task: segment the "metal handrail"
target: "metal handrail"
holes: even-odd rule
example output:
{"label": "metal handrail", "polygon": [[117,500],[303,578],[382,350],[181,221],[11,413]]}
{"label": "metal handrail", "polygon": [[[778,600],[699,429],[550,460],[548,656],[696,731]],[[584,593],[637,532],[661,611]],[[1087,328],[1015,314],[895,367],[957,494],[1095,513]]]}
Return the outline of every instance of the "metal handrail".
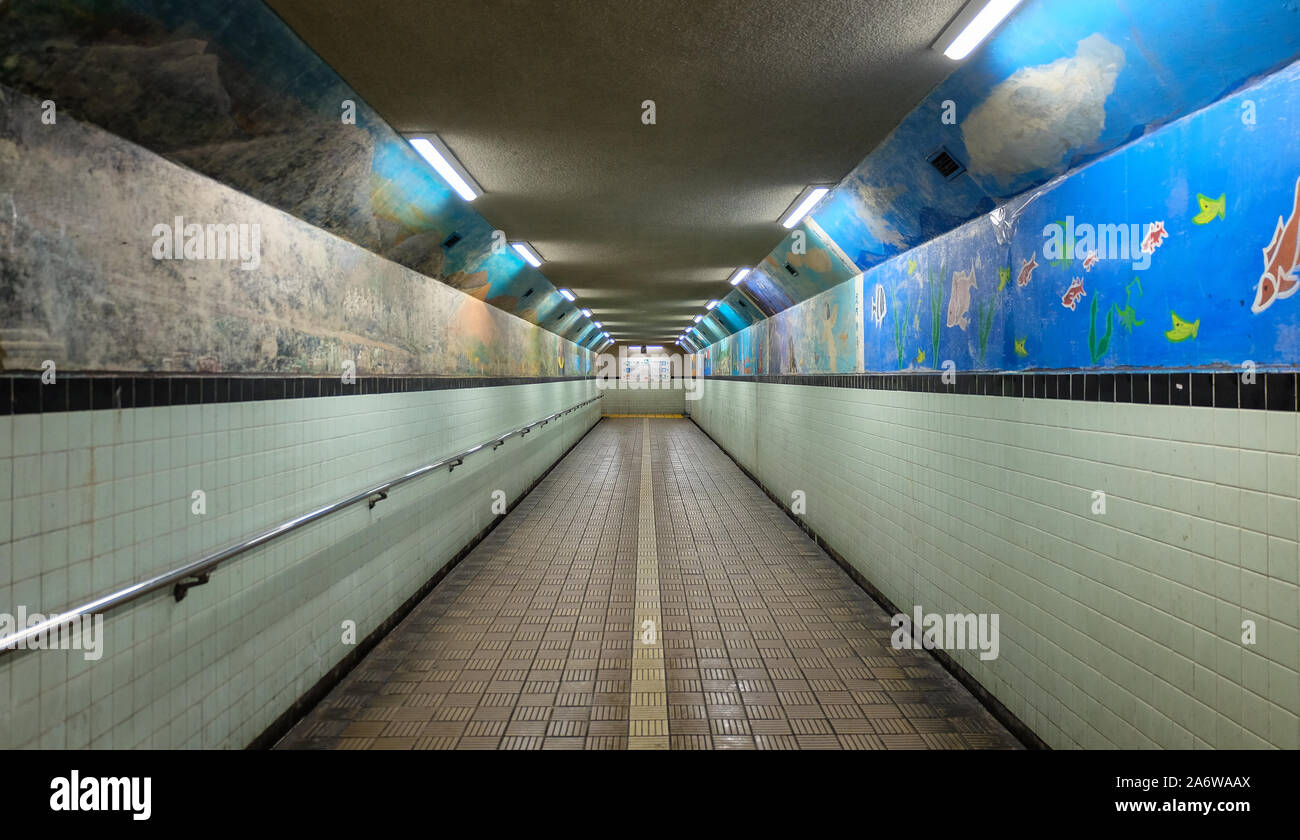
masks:
{"label": "metal handrail", "polygon": [[512,437],[522,436],[537,428],[599,400],[602,394],[452,455],[424,465],[360,492],[287,520],[236,543],[175,568],[50,617],[37,624],[0,638],[0,656],[17,649],[22,642],[51,631],[70,621],[83,616],[106,611],[128,603],[167,586],[174,586],[174,596],[179,602],[189,588],[206,583],[208,574],[220,564],[339,511],[369,499],[370,507],[387,498],[388,490],[446,467],[450,471],[463,464],[465,459],[490,447],[494,451]]}

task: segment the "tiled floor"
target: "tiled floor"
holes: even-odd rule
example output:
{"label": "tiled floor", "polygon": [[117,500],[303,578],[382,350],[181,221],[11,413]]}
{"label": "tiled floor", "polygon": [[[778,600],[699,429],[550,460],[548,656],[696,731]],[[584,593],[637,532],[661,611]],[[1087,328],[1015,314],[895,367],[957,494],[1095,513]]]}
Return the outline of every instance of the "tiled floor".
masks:
{"label": "tiled floor", "polygon": [[[916,749],[1018,748],[1018,742],[925,651],[891,649],[889,617],[722,453],[688,420],[605,419],[422,603],[279,744],[281,748],[398,749],[627,749],[630,721],[666,703],[669,749]],[[648,434],[659,586],[657,644],[662,650],[663,701],[633,689],[633,648],[645,640],[637,583],[643,448]],[[631,746],[653,746],[651,738],[633,739]]]}

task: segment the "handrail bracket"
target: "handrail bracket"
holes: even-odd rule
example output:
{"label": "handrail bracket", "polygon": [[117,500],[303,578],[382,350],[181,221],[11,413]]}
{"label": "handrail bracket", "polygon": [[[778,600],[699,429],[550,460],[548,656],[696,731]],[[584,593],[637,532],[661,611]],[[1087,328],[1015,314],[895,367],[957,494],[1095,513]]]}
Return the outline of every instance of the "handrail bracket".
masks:
{"label": "handrail bracket", "polygon": [[173,590],[175,601],[179,602],[184,599],[189,589],[195,587],[207,584],[210,579],[208,571],[182,579],[175,584]]}

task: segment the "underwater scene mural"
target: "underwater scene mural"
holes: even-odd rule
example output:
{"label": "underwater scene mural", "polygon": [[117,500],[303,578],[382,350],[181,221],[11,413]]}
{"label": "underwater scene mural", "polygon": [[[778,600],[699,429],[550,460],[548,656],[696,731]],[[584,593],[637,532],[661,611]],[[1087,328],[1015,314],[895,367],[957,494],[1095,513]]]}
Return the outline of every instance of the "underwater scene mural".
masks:
{"label": "underwater scene mural", "polygon": [[751,327],[704,351],[707,369],[730,375],[843,371],[844,353],[827,354],[823,299],[837,292],[858,296],[863,352],[857,371],[938,370],[949,360],[956,370],[1166,369],[1239,368],[1248,362],[1260,368],[1295,368],[1300,350],[1300,234],[1300,96],[1300,62],[1082,167],[1006,202],[1000,208],[888,260],[850,281]]}
{"label": "underwater scene mural", "polygon": [[10,0],[0,4],[0,83],[39,99],[56,97],[60,111],[96,125],[376,253],[567,338],[576,339],[589,322],[544,277],[509,248],[492,249],[493,226],[456,195],[400,136],[261,0],[227,0],[218,4],[185,0]]}
{"label": "underwater scene mural", "polygon": [[[1022,4],[980,49],[960,64],[813,210],[804,227],[813,228],[856,271],[865,271],[1014,201],[1055,179],[1247,86],[1300,58],[1300,4],[1291,0],[1221,0],[1211,3],[1148,3],[1119,0],[1030,0]],[[816,278],[785,272],[791,245],[789,237],[762,260],[743,288],[769,316],[828,288]],[[979,338],[979,308],[966,313],[962,298],[968,286],[973,301],[988,295],[988,281],[963,273],[953,317]],[[970,272],[972,264],[945,264],[949,288],[953,271]],[[922,291],[933,266],[911,281]],[[1222,194],[1193,188],[1212,200]]]}

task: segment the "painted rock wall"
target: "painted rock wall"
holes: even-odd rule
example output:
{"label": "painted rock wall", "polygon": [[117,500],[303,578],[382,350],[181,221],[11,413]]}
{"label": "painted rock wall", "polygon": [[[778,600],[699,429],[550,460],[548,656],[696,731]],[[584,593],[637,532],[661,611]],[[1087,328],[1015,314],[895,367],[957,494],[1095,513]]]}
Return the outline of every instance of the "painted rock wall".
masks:
{"label": "painted rock wall", "polygon": [[99,126],[347,240],[567,338],[594,344],[599,333],[544,277],[509,248],[492,248],[493,226],[456,195],[387,123],[383,120],[261,0],[230,0],[220,3],[185,0],[10,0],[0,4],[0,83],[42,100],[49,96],[62,113]]}
{"label": "painted rock wall", "polygon": [[0,87],[0,345],[3,370],[34,370],[51,358],[61,371],[186,371],[256,373],[335,373],[352,360],[360,373],[387,374],[541,376],[590,375],[592,352],[416,271],[406,268],[97,128],[61,115],[53,126],[42,123],[40,102]]}

